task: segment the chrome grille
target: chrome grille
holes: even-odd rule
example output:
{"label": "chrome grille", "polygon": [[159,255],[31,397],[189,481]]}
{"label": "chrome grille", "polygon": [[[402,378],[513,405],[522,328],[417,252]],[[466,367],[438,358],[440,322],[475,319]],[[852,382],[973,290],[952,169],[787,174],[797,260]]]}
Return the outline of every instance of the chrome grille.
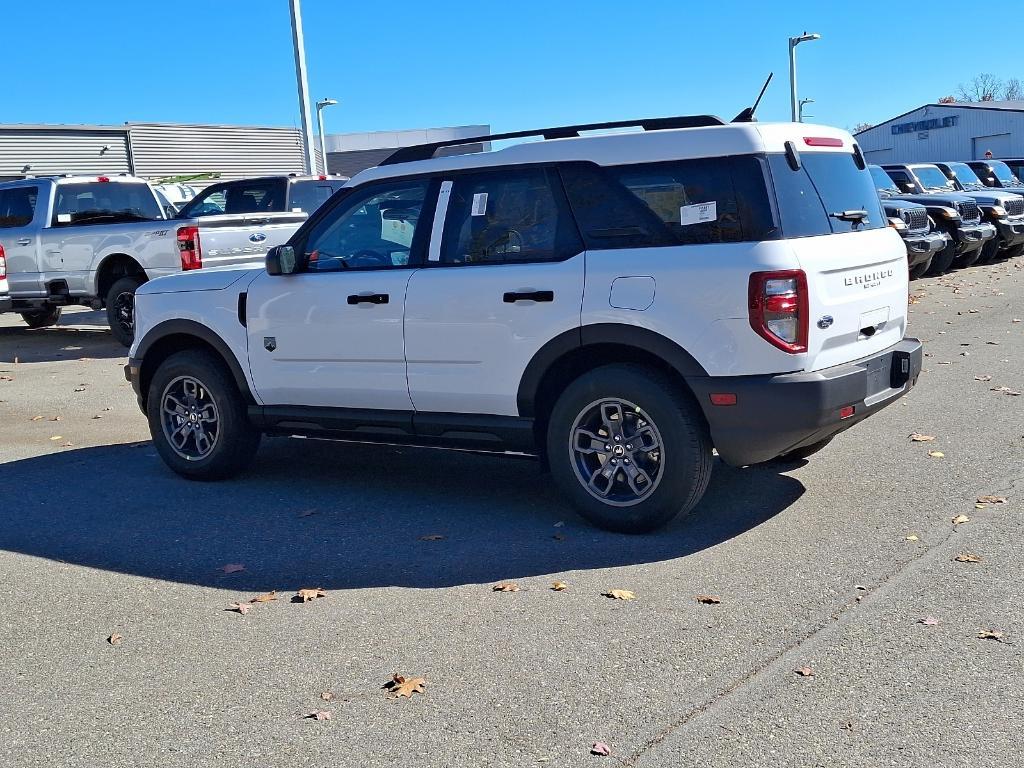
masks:
{"label": "chrome grille", "polygon": [[980,221],[980,211],[975,201],[967,201],[957,202],[956,207],[960,214],[963,221],[968,222],[975,222]]}
{"label": "chrome grille", "polygon": [[[909,230],[913,231],[922,230],[927,230],[929,226],[927,209],[921,208],[919,209],[904,209],[903,214]],[[1021,200],[1022,204],[1024,204],[1024,199]]]}
{"label": "chrome grille", "polygon": [[1024,214],[1024,198],[1018,197],[1014,199],[1007,200],[1003,207],[1004,207],[1010,216],[1018,216]]}

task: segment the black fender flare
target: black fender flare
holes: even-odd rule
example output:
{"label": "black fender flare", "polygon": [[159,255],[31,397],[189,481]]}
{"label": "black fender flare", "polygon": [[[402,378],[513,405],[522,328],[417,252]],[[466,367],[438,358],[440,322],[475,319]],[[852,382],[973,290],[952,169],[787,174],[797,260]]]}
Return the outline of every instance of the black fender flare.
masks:
{"label": "black fender flare", "polygon": [[564,355],[581,348],[602,344],[612,344],[640,349],[661,359],[683,378],[708,376],[707,372],[693,356],[675,342],[654,331],[638,326],[610,323],[597,323],[566,331],[553,338],[537,351],[523,373],[517,393],[517,403],[519,415],[525,417],[535,417],[535,400],[540,385],[549,369]]}
{"label": "black fender flare", "polygon": [[256,402],[241,364],[226,342],[210,328],[192,320],[176,318],[161,322],[149,330],[140,342],[132,362],[141,369],[145,362],[145,354],[160,340],[173,335],[188,335],[193,336],[210,345],[225,361],[241,393],[248,403],[252,404]]}

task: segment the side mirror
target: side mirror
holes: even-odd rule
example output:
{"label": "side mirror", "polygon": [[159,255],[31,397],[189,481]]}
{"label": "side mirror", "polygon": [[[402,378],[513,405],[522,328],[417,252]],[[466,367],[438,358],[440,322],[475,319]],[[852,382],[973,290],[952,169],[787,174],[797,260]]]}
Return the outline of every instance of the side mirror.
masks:
{"label": "side mirror", "polygon": [[297,272],[297,263],[294,248],[288,245],[271,247],[266,256],[266,270],[269,275],[288,275]]}

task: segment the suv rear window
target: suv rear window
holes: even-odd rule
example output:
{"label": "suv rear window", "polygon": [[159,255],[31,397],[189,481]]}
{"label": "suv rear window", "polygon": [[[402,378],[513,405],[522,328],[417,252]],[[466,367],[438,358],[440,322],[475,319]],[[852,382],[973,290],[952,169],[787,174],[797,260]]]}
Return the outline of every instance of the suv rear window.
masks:
{"label": "suv rear window", "polygon": [[32,222],[38,197],[38,187],[31,186],[0,190],[0,228],[11,228],[27,226]]}
{"label": "suv rear window", "polygon": [[178,214],[178,218],[193,218],[229,214],[266,213],[284,211],[286,184],[283,180],[264,180],[249,182],[232,182],[209,187],[190,201]]}
{"label": "suv rear window", "polygon": [[[783,236],[789,238],[813,236],[881,228],[885,223],[875,185],[869,172],[858,168],[853,153],[825,152],[805,152],[800,155],[801,167],[794,172],[784,155],[769,155],[768,160],[782,225]],[[860,221],[843,219],[833,214],[859,210],[867,211],[867,218]]]}
{"label": "suv rear window", "polygon": [[86,182],[58,184],[52,222],[54,226],[64,226],[76,224],[98,224],[162,219],[163,215],[157,200],[149,186],[143,183],[115,182]]}

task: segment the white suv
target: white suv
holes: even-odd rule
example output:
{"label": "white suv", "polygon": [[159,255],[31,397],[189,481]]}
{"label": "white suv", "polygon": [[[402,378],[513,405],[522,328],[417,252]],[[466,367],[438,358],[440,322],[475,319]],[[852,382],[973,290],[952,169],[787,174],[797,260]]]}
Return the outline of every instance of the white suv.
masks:
{"label": "white suv", "polygon": [[579,136],[584,129],[621,127],[621,123],[539,130],[544,139],[483,153],[433,158],[442,143],[400,150],[381,166],[360,173],[267,258],[266,271],[220,270],[158,278],[137,293],[137,333],[127,368],[160,455],[178,474],[205,479],[229,476],[250,463],[263,433],[533,453],[547,463],[555,480],[584,516],[601,527],[628,532],[648,531],[697,505],[710,479],[713,449],[731,465],[813,454],[840,432],[907,393],[921,370],[921,344],[906,335],[908,276],[903,242],[887,224],[862,154],[848,132],[804,124],[724,123],[715,117],[701,116],[636,122],[643,132]]}

